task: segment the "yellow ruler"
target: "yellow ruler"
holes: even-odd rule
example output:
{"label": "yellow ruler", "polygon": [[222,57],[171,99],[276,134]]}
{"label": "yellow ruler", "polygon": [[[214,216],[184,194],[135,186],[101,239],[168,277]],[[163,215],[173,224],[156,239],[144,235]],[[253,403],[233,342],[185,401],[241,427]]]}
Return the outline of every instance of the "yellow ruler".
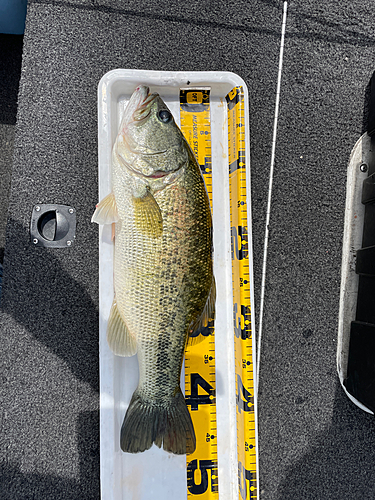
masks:
{"label": "yellow ruler", "polygon": [[[185,355],[185,397],[192,419],[195,430],[197,444],[196,451],[192,454],[187,456],[187,495],[189,499],[215,500],[219,498],[218,489],[217,442],[216,405],[215,360],[215,346],[213,320],[207,326],[196,333],[208,337],[200,343],[187,348]],[[210,99],[210,89],[206,88],[180,89],[180,113],[181,129],[192,149],[201,168],[212,208],[212,175],[211,152]]]}
{"label": "yellow ruler", "polygon": [[237,446],[239,499],[248,500],[254,500],[258,498],[257,483],[256,418],[255,414],[254,397],[255,392],[252,335],[250,293],[250,277],[246,185],[245,130],[244,95],[242,87],[236,87],[226,96],[228,117],[228,145],[229,167],[232,269],[235,361],[237,434]]}

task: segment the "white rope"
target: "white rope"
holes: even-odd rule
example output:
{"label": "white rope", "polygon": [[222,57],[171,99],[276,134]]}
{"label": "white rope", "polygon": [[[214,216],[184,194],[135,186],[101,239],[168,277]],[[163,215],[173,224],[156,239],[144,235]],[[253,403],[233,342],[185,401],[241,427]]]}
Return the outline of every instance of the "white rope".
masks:
{"label": "white rope", "polygon": [[269,184],[268,199],[266,217],[266,222],[263,259],[262,276],[261,286],[260,307],[258,338],[257,361],[257,389],[259,386],[259,373],[262,333],[262,329],[264,306],[265,284],[266,276],[267,254],[268,249],[269,229],[271,206],[273,180],[275,157],[276,142],[280,95],[282,69],[283,61],[284,46],[287,12],[287,1],[284,1],[283,8],[283,15],[281,35],[280,49],[278,73],[276,96],[274,122],[271,158]]}

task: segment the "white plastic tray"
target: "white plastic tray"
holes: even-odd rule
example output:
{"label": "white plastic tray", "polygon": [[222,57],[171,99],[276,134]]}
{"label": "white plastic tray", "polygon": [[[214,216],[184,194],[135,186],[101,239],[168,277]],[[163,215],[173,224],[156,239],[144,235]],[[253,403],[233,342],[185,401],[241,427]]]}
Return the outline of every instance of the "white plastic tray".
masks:
{"label": "white plastic tray", "polygon": [[[165,72],[117,69],[108,73],[101,79],[98,90],[99,187],[99,200],[111,192],[111,153],[125,105],[137,85],[144,84],[160,94],[179,124],[179,88],[207,86],[211,88],[212,175],[213,185],[214,269],[217,287],[216,318],[215,322],[218,446],[219,490],[220,500],[238,499],[238,479],[233,331],[233,312],[228,165],[227,107],[225,97],[232,88],[242,85],[245,95],[245,116],[248,121],[248,101],[247,88],[243,80],[235,74],[227,72]],[[123,453],[119,446],[119,438],[122,421],[132,394],[138,383],[138,372],[137,357],[123,358],[112,355],[106,341],[106,330],[109,313],[113,298],[113,246],[110,227],[100,226],[100,244],[99,288],[100,296],[100,432],[101,496],[102,500],[155,499],[171,498],[178,500],[187,498],[186,473],[186,456],[176,456],[169,454],[155,446],[146,452],[134,455]],[[251,215],[249,211],[248,215],[249,237],[248,245],[249,251],[251,288],[252,294],[252,262]],[[247,179],[250,179],[249,131],[246,125],[246,149]],[[247,184],[248,206],[250,211],[250,184]],[[182,375],[181,382],[182,391],[184,387]]]}

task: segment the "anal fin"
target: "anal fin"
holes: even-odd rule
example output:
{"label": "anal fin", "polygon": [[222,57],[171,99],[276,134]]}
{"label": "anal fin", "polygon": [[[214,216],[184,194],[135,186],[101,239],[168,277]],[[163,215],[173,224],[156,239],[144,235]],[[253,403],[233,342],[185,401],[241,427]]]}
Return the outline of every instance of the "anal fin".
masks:
{"label": "anal fin", "polygon": [[137,347],[135,338],[129,331],[125,323],[120,314],[117,306],[116,299],[114,299],[110,313],[107,329],[107,341],[111,350],[112,350],[115,355],[129,357],[137,353]]}

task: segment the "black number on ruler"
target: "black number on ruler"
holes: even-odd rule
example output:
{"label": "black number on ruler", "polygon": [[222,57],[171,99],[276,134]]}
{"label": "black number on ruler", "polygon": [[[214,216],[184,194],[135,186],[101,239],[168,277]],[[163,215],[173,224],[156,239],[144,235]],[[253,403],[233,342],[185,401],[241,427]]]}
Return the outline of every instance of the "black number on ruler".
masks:
{"label": "black number on ruler", "polygon": [[[256,473],[248,470],[243,466],[241,462],[238,462],[238,477],[240,494],[242,499],[245,500],[249,499],[249,500],[257,498],[257,490]],[[249,496],[246,495],[249,491]]]}
{"label": "black number on ruler", "polygon": [[210,174],[212,171],[212,162],[210,157],[205,157],[205,161],[204,165],[200,165],[201,171],[204,174]]}
{"label": "black number on ruler", "polygon": [[[229,166],[229,173],[231,174],[235,172],[237,170],[243,168],[243,170],[246,166],[245,161],[246,163],[246,158],[245,151],[243,150],[239,150],[237,159],[232,162]],[[242,124],[237,124],[236,127],[238,126],[242,126]]]}
{"label": "black number on ruler", "polygon": [[[215,389],[202,377],[197,373],[190,373],[191,395],[185,396],[186,404],[191,406],[191,411],[198,410],[199,404],[211,404],[215,402]],[[198,394],[198,385],[208,394],[200,395]]]}
{"label": "black number on ruler", "polygon": [[[238,316],[239,311],[238,310],[238,305],[236,302],[233,307],[234,330],[236,338],[241,337],[242,340],[247,340],[245,339],[251,338],[251,315],[250,308],[247,306],[241,305],[241,312]],[[242,324],[245,326],[242,328]]]}
{"label": "black number on ruler", "polygon": [[189,337],[194,338],[199,336],[200,335],[204,336],[202,337],[207,337],[213,334],[214,324],[214,320],[212,320],[208,322],[207,326],[203,326],[193,332],[194,333],[189,334]]}
{"label": "black number on ruler", "polygon": [[236,87],[231,90],[226,97],[228,108],[230,110],[239,102],[243,100],[243,91],[242,87]]}
{"label": "black number on ruler", "polygon": [[[208,471],[211,470],[211,492],[218,492],[218,481],[217,462],[213,460],[200,460],[198,465],[198,460],[194,460],[188,463],[187,470],[187,485],[189,492],[195,495],[202,494],[207,491],[209,484],[208,475]],[[199,469],[200,471],[200,482],[198,483],[195,482],[195,471]]]}
{"label": "black number on ruler", "polygon": [[182,88],[180,91],[180,105],[183,110],[187,112],[197,113],[206,111],[209,107],[210,90],[208,88],[204,91],[191,89],[187,90]]}
{"label": "black number on ruler", "polygon": [[251,408],[254,404],[254,398],[250,393],[244,386],[242,382],[241,378],[239,374],[237,374],[237,386],[236,403],[240,413],[242,409],[245,413],[251,411]]}
{"label": "black number on ruler", "polygon": [[[238,228],[234,227],[231,228],[231,249],[232,261],[235,255],[238,260],[241,260],[248,257],[248,235],[247,228],[243,226],[238,226]],[[240,247],[238,241],[240,237]]]}

